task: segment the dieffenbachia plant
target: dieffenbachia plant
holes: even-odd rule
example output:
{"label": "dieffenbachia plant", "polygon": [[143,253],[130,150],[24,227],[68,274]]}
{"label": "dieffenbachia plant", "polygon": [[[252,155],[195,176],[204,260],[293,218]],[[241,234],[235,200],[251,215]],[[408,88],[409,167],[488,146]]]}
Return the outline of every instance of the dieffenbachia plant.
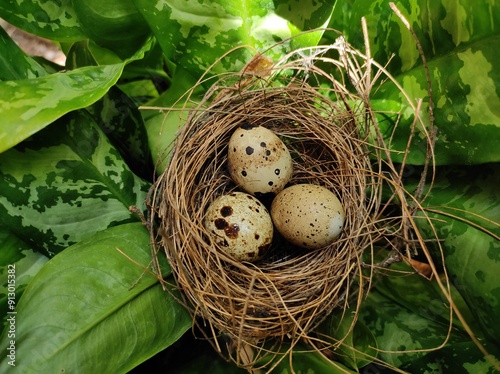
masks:
{"label": "dieffenbachia plant", "polygon": [[[389,71],[413,100],[423,99],[422,124],[428,125],[428,93],[424,66],[411,35],[386,0],[297,1],[293,0],[240,0],[160,1],[8,0],[0,3],[0,17],[20,28],[59,43],[68,58],[65,68],[25,55],[2,29],[0,35],[0,260],[2,317],[7,315],[9,294],[6,275],[13,264],[16,270],[16,366],[22,372],[75,371],[77,367],[86,372],[127,372],[140,365],[161,365],[171,373],[211,369],[213,373],[241,372],[238,368],[219,359],[210,346],[194,341],[188,331],[192,321],[173,295],[163,291],[158,280],[150,272],[150,239],[138,216],[128,210],[132,204],[144,210],[144,199],[154,177],[153,165],[162,161],[159,152],[168,147],[184,117],[155,111],[138,110],[141,105],[170,107],[196,83],[209,66],[217,73],[242,69],[255,52],[273,48],[268,54],[276,59],[294,48],[333,43],[338,33],[317,31],[298,36],[299,32],[327,26],[341,31],[356,48],[364,49],[361,16],[367,21],[371,55]],[[453,298],[475,335],[493,356],[499,356],[500,290],[498,286],[499,176],[500,78],[499,52],[500,4],[494,1],[402,0],[394,3],[416,32],[426,57],[431,79],[437,136],[434,159],[439,166],[432,193],[424,202],[425,211],[435,219],[443,253],[442,261],[453,283]],[[440,368],[450,371],[493,372],[493,366],[476,347],[460,323],[451,320],[445,302],[433,283],[414,275],[411,280],[387,278],[377,284],[361,310],[359,321],[334,361],[298,349],[294,357],[294,369],[304,371],[354,373],[362,368],[379,370],[371,361],[377,347],[384,351],[423,351],[415,353],[378,353],[379,358],[405,371],[416,372]],[[393,83],[385,82],[374,94],[372,104],[379,114],[380,126],[386,137],[392,137],[395,150],[403,151],[414,119]],[[408,160],[408,179],[411,186],[411,170],[422,165],[426,147],[417,127]],[[347,333],[346,326],[336,328],[334,315],[320,329],[333,337]],[[0,345],[2,353],[11,345],[6,319]],[[10,369],[7,355],[1,355],[0,369]],[[163,276],[172,282],[168,264],[162,263]],[[290,371],[286,359],[275,372]],[[443,349],[433,349],[450,336]],[[274,43],[296,36],[277,47]],[[403,112],[402,118],[395,118],[392,113]],[[422,219],[422,232],[429,230]]]}

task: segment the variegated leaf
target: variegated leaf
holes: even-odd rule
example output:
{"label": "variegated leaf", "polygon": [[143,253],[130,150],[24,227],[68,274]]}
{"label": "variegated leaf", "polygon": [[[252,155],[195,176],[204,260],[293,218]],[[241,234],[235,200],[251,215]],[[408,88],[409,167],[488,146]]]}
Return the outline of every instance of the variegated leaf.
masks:
{"label": "variegated leaf", "polygon": [[[432,222],[442,243],[445,266],[452,281],[483,328],[484,332],[497,342],[500,335],[500,326],[497,322],[500,318],[500,284],[499,280],[500,258],[500,191],[500,163],[473,167],[457,167],[441,170],[429,198],[423,203],[433,221]],[[417,219],[417,223],[428,237],[432,237],[432,232],[428,223],[422,219]],[[434,258],[441,259],[441,253],[434,246]]]}
{"label": "variegated leaf", "polygon": [[13,80],[0,83],[0,116],[3,120],[3,126],[0,130],[0,153],[20,142],[48,125],[65,114],[74,110],[87,107],[98,100],[118,81],[126,64],[142,59],[153,46],[153,40],[149,39],[144,44],[137,46],[135,54],[122,62],[111,52],[96,47],[92,52],[97,56],[93,56],[100,66],[88,66],[65,72],[56,73],[33,79]]}
{"label": "variegated leaf", "polygon": [[[328,21],[333,7],[333,3],[324,1],[283,1],[274,2],[269,0],[250,1],[210,0],[202,0],[195,2],[187,2],[180,0],[161,0],[155,3],[144,0],[134,0],[162,47],[166,57],[192,74],[198,77],[225,54],[235,48],[239,48],[223,59],[212,73],[239,71],[252,57],[258,51],[262,52],[302,30],[322,26]],[[317,44],[322,33],[317,32],[298,40],[295,46]],[[273,49],[270,57],[277,57],[290,50],[290,42],[285,42]]]}
{"label": "variegated leaf", "polygon": [[154,168],[143,119],[136,105],[128,96],[114,85],[106,94],[103,98],[87,108],[104,133],[107,135],[111,142],[117,149],[127,164],[136,175],[146,180],[152,180],[154,175]]}
{"label": "variegated leaf", "polygon": [[137,9],[132,0],[107,0],[105,3],[99,0],[73,0],[72,2],[75,13],[82,30],[85,35],[99,45],[113,51],[122,58],[128,57],[134,53],[139,45],[143,44],[151,32],[147,23]]}
{"label": "variegated leaf", "polygon": [[325,339],[332,338],[329,340],[333,345],[342,342],[335,351],[336,356],[336,360],[342,363],[353,370],[357,370],[369,364],[376,358],[378,353],[376,349],[377,343],[374,336],[362,321],[354,321],[355,311],[347,309],[345,313],[338,313],[335,309],[315,331],[325,334]]}
{"label": "variegated leaf", "polygon": [[[0,226],[0,315],[7,316],[9,312],[15,312],[17,304],[26,287],[33,278],[48,260],[46,256],[31,249],[30,245],[16,236],[6,228]],[[7,321],[3,317],[1,325],[5,326]]]}
{"label": "variegated leaf", "polygon": [[[301,373],[309,373],[348,374],[355,374],[359,372],[349,368],[343,364],[335,360],[330,360],[320,353],[311,349],[309,346],[300,344],[295,345],[291,360],[287,357],[283,358],[273,369],[272,372],[278,374]],[[290,348],[286,344],[282,347],[282,351]]]}
{"label": "variegated leaf", "polygon": [[[448,1],[412,0],[400,0],[394,2],[415,32],[422,46],[429,68],[433,94],[435,122],[437,133],[435,156],[437,164],[474,164],[500,161],[500,151],[496,144],[500,134],[500,101],[499,96],[500,66],[497,62],[500,57],[500,3],[493,1],[474,2],[469,0]],[[348,37],[349,41],[359,48],[364,49],[363,35],[360,31],[361,17],[366,17],[372,56],[383,65],[388,64],[388,70],[396,78],[413,102],[423,98],[421,114],[427,130],[429,125],[427,80],[417,46],[410,32],[391,9],[388,0],[354,0],[347,20],[335,11],[331,25],[335,28],[337,19],[342,30]],[[372,104],[375,110],[383,112],[381,125],[388,138],[393,136],[392,148],[400,152],[393,159],[400,161],[405,150],[413,121],[412,110],[400,91],[390,82],[386,82],[376,93]],[[423,164],[426,153],[426,144],[422,127],[418,128],[407,161],[414,164]],[[392,113],[402,113],[401,121],[393,133],[395,122],[399,119]]]}
{"label": "variegated leaf", "polygon": [[[177,300],[173,290],[164,291],[157,278],[147,271],[151,260],[149,231],[140,223],[131,223],[110,228],[81,241],[47,262],[30,283],[16,307],[15,372],[26,373],[54,373],[63,371],[69,373],[126,373],[142,362],[176,341],[192,324],[191,317]],[[10,372],[7,354],[0,356],[0,372]],[[0,346],[3,352],[7,352],[11,341],[5,333],[0,337]],[[164,278],[173,283],[166,261],[161,261]]]}
{"label": "variegated leaf", "polygon": [[125,63],[120,63],[113,65],[86,67],[71,71],[43,76],[35,79],[29,79],[0,82],[0,118],[2,118],[3,124],[0,130],[0,152],[4,151],[45,127],[61,116],[74,110],[86,107],[99,99],[116,83],[122,72]]}
{"label": "variegated leaf", "polygon": [[337,6],[332,17],[331,25],[335,27],[338,18],[341,30],[351,43],[360,48],[364,48],[364,37],[360,30],[362,16],[366,18],[370,43],[371,54],[377,61],[384,65],[390,61],[389,70],[395,75],[405,72],[423,63],[412,35],[390,6],[391,1],[405,18],[417,35],[427,59],[434,59],[471,46],[477,41],[485,39],[495,39],[499,32],[500,22],[499,3],[493,0],[478,2],[467,0],[444,0],[440,1],[424,0],[347,0],[340,3],[350,3],[351,10],[347,15],[338,13],[344,8]]}
{"label": "variegated leaf", "polygon": [[19,47],[0,26],[0,81],[16,80],[21,79],[29,79],[39,77],[48,74],[43,67],[33,59],[25,54]]}
{"label": "variegated leaf", "polygon": [[52,256],[66,247],[110,226],[138,219],[132,216],[128,209],[132,204],[143,208],[146,191],[150,186],[132,173],[105,135],[89,117],[79,112],[73,112],[21,144],[0,155],[0,223],[34,247]]}
{"label": "variegated leaf", "polygon": [[[434,124],[437,130],[437,137],[434,152],[436,164],[474,164],[500,161],[500,149],[497,145],[500,134],[500,96],[497,88],[500,81],[500,65],[496,63],[500,56],[500,39],[476,41],[474,45],[429,61],[428,67],[432,82],[434,113]],[[380,127],[388,138],[392,136],[392,148],[400,152],[399,156],[395,155],[393,160],[400,161],[406,149],[409,135],[414,119],[414,114],[400,90],[392,83],[387,82],[377,92],[372,102],[374,108],[384,114],[380,115]],[[415,104],[421,98],[424,104],[420,114],[425,126],[417,125],[414,137],[408,157],[408,162],[412,164],[422,164],[426,156],[427,142],[424,132],[429,132],[429,121],[427,83],[424,69],[421,65],[401,74],[396,79]],[[392,113],[402,113],[401,119],[389,113]],[[395,123],[400,120],[395,129]]]}
{"label": "variegated leaf", "polygon": [[[429,307],[423,309],[407,308],[397,300],[387,298],[374,289],[363,303],[359,317],[368,327],[376,338],[378,347],[380,349],[379,358],[389,364],[411,373],[428,373],[432,372],[445,373],[482,373],[493,374],[496,370],[464,331],[453,329],[445,346],[441,347],[447,338],[449,332],[447,323],[436,316],[433,310],[437,305],[437,314],[447,310],[441,298],[427,300]],[[414,296],[418,298],[419,287],[413,287],[412,280],[408,279],[398,287],[407,287],[408,297]],[[492,345],[488,347],[493,354],[497,354],[497,349]],[[416,274],[412,277],[421,277]]]}
{"label": "variegated leaf", "polygon": [[77,19],[73,7],[72,0],[5,0],[0,3],[0,17],[21,29],[33,34],[53,40],[64,41],[73,41],[80,40],[85,38]]}

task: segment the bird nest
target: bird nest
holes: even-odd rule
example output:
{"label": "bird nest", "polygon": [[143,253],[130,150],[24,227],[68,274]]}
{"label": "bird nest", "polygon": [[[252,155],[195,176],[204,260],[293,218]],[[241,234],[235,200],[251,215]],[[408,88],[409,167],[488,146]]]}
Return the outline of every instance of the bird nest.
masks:
{"label": "bird nest", "polygon": [[[332,312],[340,314],[348,307],[357,308],[370,280],[363,265],[370,262],[374,242],[394,240],[394,233],[409,232],[408,221],[400,215],[389,219],[381,212],[386,208],[381,202],[381,188],[387,181],[401,198],[405,193],[397,172],[387,172],[387,150],[368,101],[369,82],[365,80],[367,71],[374,68],[370,62],[342,40],[330,47],[296,51],[276,63],[258,54],[241,72],[218,76],[201,101],[189,110],[188,118],[175,140],[167,168],[158,178],[152,190],[149,203],[151,216],[157,223],[154,233],[157,248],[164,251],[172,269],[178,289],[194,320],[219,351],[242,366],[255,367],[263,364],[266,355],[277,355],[284,345],[292,347],[298,340],[311,338],[313,330]],[[237,261],[212,240],[204,225],[207,208],[218,196],[240,190],[230,178],[227,166],[228,141],[238,126],[260,125],[273,131],[286,145],[292,155],[294,172],[289,185],[308,183],[323,186],[337,195],[345,210],[345,223],[341,235],[331,244],[315,250],[298,249],[275,234],[271,248],[263,258],[254,263]],[[328,74],[319,68],[320,64],[334,64],[339,76]],[[270,200],[263,202],[269,208]],[[409,241],[399,236],[408,245]]]}

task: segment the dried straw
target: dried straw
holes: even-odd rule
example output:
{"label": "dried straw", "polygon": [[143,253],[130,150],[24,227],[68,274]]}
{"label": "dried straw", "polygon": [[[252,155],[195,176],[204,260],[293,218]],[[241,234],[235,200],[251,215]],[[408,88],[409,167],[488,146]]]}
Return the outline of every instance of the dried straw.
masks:
{"label": "dried straw", "polygon": [[[195,322],[208,327],[203,329],[216,348],[242,366],[255,367],[263,356],[276,354],[285,341],[293,345],[302,338],[310,339],[310,332],[335,309],[340,313],[351,304],[357,309],[367,288],[363,268],[363,256],[370,258],[375,243],[397,237],[403,245],[411,246],[411,231],[404,217],[382,218],[387,207],[381,204],[382,183],[388,183],[401,201],[406,195],[398,171],[387,167],[387,149],[379,133],[368,101],[373,65],[367,56],[362,56],[341,39],[335,45],[296,51],[275,64],[259,54],[242,72],[219,76],[201,102],[191,110],[186,123],[177,137],[168,167],[155,183],[150,203],[152,218],[159,220],[157,246],[165,252],[186,305],[192,314]],[[268,255],[257,263],[239,262],[228,256],[211,239],[203,224],[206,209],[214,199],[237,188],[230,178],[226,166],[228,140],[235,129],[246,124],[260,125],[272,130],[283,140],[293,156],[294,174],[290,184],[311,183],[327,187],[339,197],[346,211],[345,228],[337,241],[322,249],[311,251],[295,248],[277,236]],[[333,77],[317,67],[320,63],[332,64],[338,68],[338,77]],[[228,350],[221,346],[221,337],[230,342]],[[347,85],[355,87],[355,92],[349,92]],[[317,82],[318,87],[313,87],[307,82]],[[325,57],[333,52],[337,58]]]}

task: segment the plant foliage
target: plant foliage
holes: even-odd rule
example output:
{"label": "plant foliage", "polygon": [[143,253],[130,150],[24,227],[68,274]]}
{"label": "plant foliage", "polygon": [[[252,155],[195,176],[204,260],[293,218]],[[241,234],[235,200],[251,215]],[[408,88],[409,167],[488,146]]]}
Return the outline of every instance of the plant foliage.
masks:
{"label": "plant foliage", "polygon": [[[8,268],[16,268],[16,369],[20,372],[135,372],[158,365],[174,372],[199,371],[211,366],[214,372],[240,372],[186,333],[192,323],[173,293],[165,292],[157,279],[148,272],[151,257],[148,232],[130,206],[143,210],[146,194],[154,178],[154,164],[161,170],[165,153],[184,117],[170,113],[167,118],[161,111],[139,110],[140,105],[171,107],[214,63],[213,72],[239,71],[256,52],[268,51],[275,59],[295,48],[333,43],[340,30],[355,47],[365,48],[360,17],[366,17],[372,57],[386,67],[413,101],[422,100],[422,124],[414,125],[414,118],[394,83],[384,82],[372,98],[383,135],[394,140],[393,161],[400,162],[410,133],[414,133],[408,160],[408,187],[416,186],[413,173],[424,163],[426,147],[422,133],[429,130],[431,104],[437,131],[435,158],[438,167],[432,191],[423,204],[442,241],[432,246],[434,258],[452,281],[453,300],[475,336],[493,357],[488,360],[472,341],[464,326],[449,311],[449,303],[434,283],[417,275],[380,278],[360,311],[359,323],[352,333],[335,325],[335,315],[326,321],[321,331],[336,339],[348,336],[333,361],[297,346],[292,368],[298,372],[353,372],[382,369],[379,360],[413,373],[442,372],[494,372],[494,356],[499,357],[500,289],[498,285],[499,241],[500,83],[500,5],[497,1],[401,0],[394,2],[417,35],[428,63],[430,83],[413,37],[386,0],[297,1],[293,0],[108,1],[60,0],[4,0],[0,5],[0,17],[23,30],[58,43],[68,58],[64,68],[25,54],[4,30],[0,29],[0,267],[2,318],[5,327],[0,339],[1,352],[6,353],[12,339],[8,335]],[[6,355],[2,354],[0,365],[2,373],[12,368]],[[274,372],[291,372],[291,364],[285,359]],[[433,238],[431,227],[421,218],[421,232]],[[163,264],[164,276],[172,281],[167,264]],[[331,27],[304,34],[300,33],[327,26]],[[402,275],[412,269],[401,265]],[[433,90],[429,100],[428,82]]]}

